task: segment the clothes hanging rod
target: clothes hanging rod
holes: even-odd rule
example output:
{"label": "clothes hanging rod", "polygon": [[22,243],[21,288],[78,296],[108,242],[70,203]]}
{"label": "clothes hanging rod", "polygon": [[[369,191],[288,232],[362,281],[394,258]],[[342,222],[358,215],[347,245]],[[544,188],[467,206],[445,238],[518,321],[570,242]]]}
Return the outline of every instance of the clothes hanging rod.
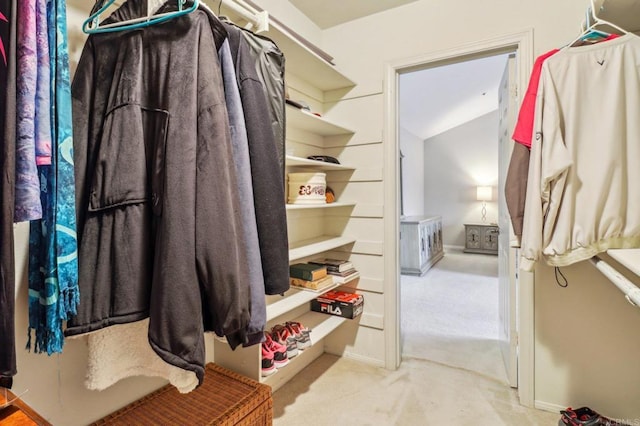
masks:
{"label": "clothes hanging rod", "polygon": [[640,289],[609,264],[597,256],[593,256],[589,261],[604,275],[621,291],[623,292],[628,302],[637,307],[640,307]]}
{"label": "clothes hanging rod", "polygon": [[269,27],[269,16],[267,11],[258,11],[253,8],[242,0],[220,0],[222,5],[243,17],[252,25],[251,30],[256,33],[268,31]]}

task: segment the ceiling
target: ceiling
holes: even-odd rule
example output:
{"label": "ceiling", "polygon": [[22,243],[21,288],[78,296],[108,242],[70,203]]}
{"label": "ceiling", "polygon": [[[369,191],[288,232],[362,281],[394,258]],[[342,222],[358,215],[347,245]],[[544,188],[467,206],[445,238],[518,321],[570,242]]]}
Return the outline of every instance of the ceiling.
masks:
{"label": "ceiling", "polygon": [[402,74],[399,79],[399,126],[409,131],[424,140],[498,109],[498,88],[505,68],[508,55],[504,54]]}
{"label": "ceiling", "polygon": [[400,6],[413,2],[418,0],[289,0],[291,3],[322,29],[328,28],[353,20]]}

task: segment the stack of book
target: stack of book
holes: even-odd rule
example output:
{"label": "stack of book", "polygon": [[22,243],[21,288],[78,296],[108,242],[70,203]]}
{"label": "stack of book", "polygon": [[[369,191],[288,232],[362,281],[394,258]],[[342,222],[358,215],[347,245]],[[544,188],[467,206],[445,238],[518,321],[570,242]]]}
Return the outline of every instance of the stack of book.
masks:
{"label": "stack of book", "polygon": [[333,277],[334,284],[335,283],[343,284],[359,277],[359,272],[355,269],[353,264],[351,261],[338,259],[324,258],[325,259],[320,259],[309,262],[309,263],[326,267],[327,273]]}
{"label": "stack of book", "polygon": [[291,286],[308,290],[316,291],[320,291],[334,285],[333,276],[328,275],[326,266],[308,263],[298,263],[289,266],[290,283]]}

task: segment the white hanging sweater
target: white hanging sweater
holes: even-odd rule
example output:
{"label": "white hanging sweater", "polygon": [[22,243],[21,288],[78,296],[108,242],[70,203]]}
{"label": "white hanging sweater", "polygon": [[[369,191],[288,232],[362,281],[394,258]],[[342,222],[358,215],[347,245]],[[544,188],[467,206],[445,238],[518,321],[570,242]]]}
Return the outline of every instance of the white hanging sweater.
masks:
{"label": "white hanging sweater", "polygon": [[640,38],[631,33],[619,38],[595,45],[567,48],[547,60],[543,66],[536,108],[534,127],[535,135],[531,151],[522,242],[522,270],[532,270],[536,262],[542,258],[551,266],[564,266],[587,259],[610,248],[640,248]]}

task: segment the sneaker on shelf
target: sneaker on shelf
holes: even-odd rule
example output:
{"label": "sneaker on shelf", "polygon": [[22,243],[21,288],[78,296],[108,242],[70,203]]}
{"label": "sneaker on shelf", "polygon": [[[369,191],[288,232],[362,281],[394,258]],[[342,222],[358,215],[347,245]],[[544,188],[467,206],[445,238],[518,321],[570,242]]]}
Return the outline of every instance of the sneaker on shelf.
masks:
{"label": "sneaker on shelf", "polygon": [[269,350],[265,343],[262,343],[261,348],[262,353],[261,364],[261,373],[262,377],[266,377],[274,374],[277,370],[274,361],[274,357],[273,352]]}
{"label": "sneaker on shelf", "polygon": [[304,327],[301,323],[293,321],[288,321],[285,325],[291,334],[295,337],[298,350],[303,350],[311,346],[310,331],[308,328]]}
{"label": "sneaker on shelf", "polygon": [[296,341],[295,337],[291,334],[285,326],[278,324],[272,328],[271,333],[271,337],[277,342],[281,344],[286,346],[288,359],[290,359],[298,355],[298,350]]}
{"label": "sneaker on shelf", "polygon": [[570,407],[565,410],[561,410],[561,417],[558,423],[559,426],[626,426],[626,425],[607,418],[601,415],[588,407],[583,407],[574,410]]}
{"label": "sneaker on shelf", "polygon": [[287,347],[273,340],[269,333],[265,332],[265,342],[262,343],[273,353],[273,357],[274,363],[276,368],[281,368],[287,365],[289,362],[287,351]]}

